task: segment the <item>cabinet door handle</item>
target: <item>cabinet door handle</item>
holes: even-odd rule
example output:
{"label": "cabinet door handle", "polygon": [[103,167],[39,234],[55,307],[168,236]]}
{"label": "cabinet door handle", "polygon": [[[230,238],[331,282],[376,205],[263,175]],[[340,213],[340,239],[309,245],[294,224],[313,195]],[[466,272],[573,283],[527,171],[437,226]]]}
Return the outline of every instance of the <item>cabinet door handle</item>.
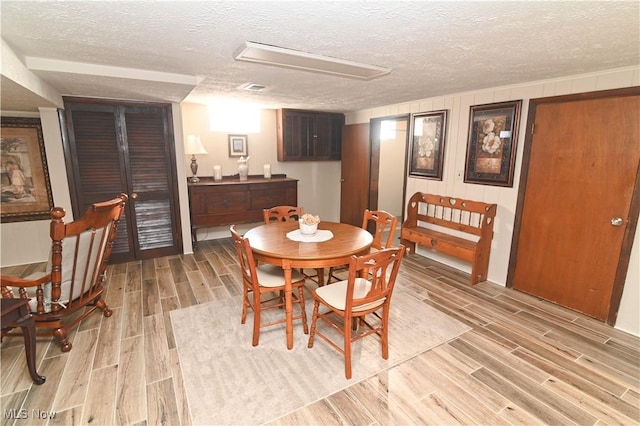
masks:
{"label": "cabinet door handle", "polygon": [[135,193],[131,193],[130,198],[134,200],[138,198],[138,194],[134,192]]}

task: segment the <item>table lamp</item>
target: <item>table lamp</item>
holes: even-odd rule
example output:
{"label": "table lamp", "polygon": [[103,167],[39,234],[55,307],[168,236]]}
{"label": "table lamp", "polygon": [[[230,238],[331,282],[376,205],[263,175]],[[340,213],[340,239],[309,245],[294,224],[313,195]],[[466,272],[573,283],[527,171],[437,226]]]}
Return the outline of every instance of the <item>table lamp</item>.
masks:
{"label": "table lamp", "polygon": [[196,159],[196,154],[207,154],[207,152],[204,148],[201,142],[200,136],[196,135],[189,135],[187,139],[185,154],[192,155],[190,167],[192,172],[192,176],[190,179],[190,183],[197,183],[200,179],[196,176],[198,168],[198,165]]}

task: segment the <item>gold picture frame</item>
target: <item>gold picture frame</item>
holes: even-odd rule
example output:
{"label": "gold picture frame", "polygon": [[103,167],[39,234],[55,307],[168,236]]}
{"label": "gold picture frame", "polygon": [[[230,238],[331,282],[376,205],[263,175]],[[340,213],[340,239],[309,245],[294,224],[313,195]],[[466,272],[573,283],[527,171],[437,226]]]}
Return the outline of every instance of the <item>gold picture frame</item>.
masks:
{"label": "gold picture frame", "polygon": [[4,223],[26,221],[50,219],[50,211],[53,207],[53,200],[40,118],[23,118],[3,117],[1,121],[0,146],[0,181],[1,197],[0,202],[1,214],[0,222]]}

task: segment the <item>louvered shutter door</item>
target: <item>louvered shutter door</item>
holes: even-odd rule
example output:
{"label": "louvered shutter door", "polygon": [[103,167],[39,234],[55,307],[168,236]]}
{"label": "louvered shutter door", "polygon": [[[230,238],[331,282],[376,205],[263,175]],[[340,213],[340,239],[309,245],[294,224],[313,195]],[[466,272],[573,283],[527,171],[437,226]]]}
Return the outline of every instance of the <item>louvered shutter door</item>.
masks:
{"label": "louvered shutter door", "polygon": [[111,258],[114,262],[127,261],[181,253],[182,243],[179,227],[179,214],[173,138],[170,123],[170,107],[142,106],[116,103],[110,104],[81,102],[65,102],[68,135],[65,144],[65,154],[67,161],[74,213],[82,212],[92,203],[113,198],[120,192],[125,192],[130,196],[113,248]]}
{"label": "louvered shutter door", "polygon": [[175,178],[172,174],[173,155],[169,147],[166,125],[167,119],[164,110],[157,108],[125,108],[126,139],[128,150],[129,167],[131,176],[131,188],[138,196],[134,204],[138,243],[141,250],[160,250],[156,256],[174,254],[166,248],[170,249],[177,244],[176,240],[178,224],[174,223],[175,218],[172,212],[178,210],[170,189],[176,186]]}

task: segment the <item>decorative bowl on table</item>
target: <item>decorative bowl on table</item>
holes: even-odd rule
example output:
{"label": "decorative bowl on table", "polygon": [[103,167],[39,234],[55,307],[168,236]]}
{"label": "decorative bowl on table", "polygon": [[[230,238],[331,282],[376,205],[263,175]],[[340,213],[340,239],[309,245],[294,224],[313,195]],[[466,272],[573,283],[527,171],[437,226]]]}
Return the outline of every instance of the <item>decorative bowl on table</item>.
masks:
{"label": "decorative bowl on table", "polygon": [[306,235],[315,235],[317,231],[318,225],[320,221],[320,217],[310,214],[303,214],[299,220],[299,227],[301,234]]}

